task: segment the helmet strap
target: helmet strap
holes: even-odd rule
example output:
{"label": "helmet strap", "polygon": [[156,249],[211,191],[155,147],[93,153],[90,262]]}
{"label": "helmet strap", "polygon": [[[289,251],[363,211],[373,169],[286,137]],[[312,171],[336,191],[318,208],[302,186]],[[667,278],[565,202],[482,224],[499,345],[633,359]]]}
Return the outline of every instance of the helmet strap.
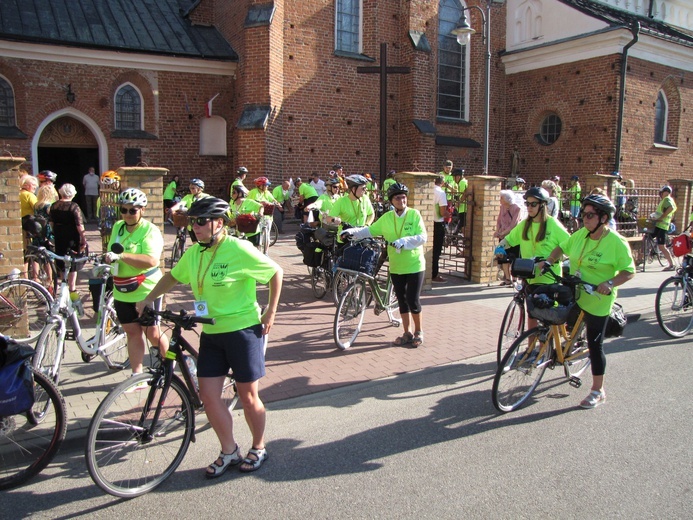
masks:
{"label": "helmet strap", "polygon": [[[225,227],[222,225],[217,232],[213,233],[209,241],[205,243],[198,240],[198,243],[201,247],[201,251],[204,251],[214,246],[217,241],[217,239],[222,232],[223,232]],[[212,220],[210,220],[210,224],[214,225],[213,224]]]}

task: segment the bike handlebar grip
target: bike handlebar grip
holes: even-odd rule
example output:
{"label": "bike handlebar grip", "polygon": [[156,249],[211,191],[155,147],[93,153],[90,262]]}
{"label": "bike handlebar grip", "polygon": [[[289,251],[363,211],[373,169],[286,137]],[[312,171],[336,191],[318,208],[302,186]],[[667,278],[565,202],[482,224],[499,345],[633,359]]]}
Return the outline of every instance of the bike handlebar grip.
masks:
{"label": "bike handlebar grip", "polygon": [[214,318],[195,317],[194,320],[195,322],[204,324],[215,325],[216,321],[215,318]]}

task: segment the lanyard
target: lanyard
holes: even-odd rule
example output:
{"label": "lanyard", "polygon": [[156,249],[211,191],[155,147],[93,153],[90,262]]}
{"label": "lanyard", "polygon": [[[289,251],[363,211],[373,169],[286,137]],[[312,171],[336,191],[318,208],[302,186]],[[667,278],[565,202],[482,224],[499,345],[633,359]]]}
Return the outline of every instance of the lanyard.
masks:
{"label": "lanyard", "polygon": [[578,271],[583,262],[584,257],[589,254],[595,251],[599,246],[601,242],[604,237],[608,232],[608,227],[605,227],[596,245],[589,251],[585,253],[586,244],[590,241],[589,234],[586,238],[579,256],[576,269]]}
{"label": "lanyard", "polygon": [[203,283],[206,276],[215,258],[219,248],[220,243],[217,243],[214,249],[213,253],[209,262],[206,267],[204,272],[200,278],[199,274],[202,268],[202,263],[203,253],[200,254],[200,258],[197,272],[198,276],[197,282],[199,295],[198,294],[198,298],[201,298],[203,293]]}
{"label": "lanyard", "polygon": [[403,214],[403,216],[398,218],[401,219],[402,223],[398,232],[397,228],[397,224],[398,216],[396,215],[396,211],[392,211],[393,216],[393,220],[394,230],[397,237],[397,238],[401,238],[406,219],[407,214],[407,210],[406,207]]}
{"label": "lanyard", "polygon": [[[361,206],[361,202],[360,198],[355,201],[349,199],[351,204],[355,219],[354,225],[359,226],[364,225],[365,223],[364,209]],[[359,216],[363,218],[363,222],[359,222]]]}

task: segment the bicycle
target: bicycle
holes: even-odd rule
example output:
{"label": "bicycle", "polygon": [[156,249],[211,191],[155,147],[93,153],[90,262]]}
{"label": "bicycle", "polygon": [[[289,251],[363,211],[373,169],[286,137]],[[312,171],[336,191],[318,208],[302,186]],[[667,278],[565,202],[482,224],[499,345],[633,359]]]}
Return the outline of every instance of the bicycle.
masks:
{"label": "bicycle", "polygon": [[34,380],[34,406],[25,412],[9,416],[0,416],[0,490],[8,489],[22,484],[40,472],[52,461],[65,437],[67,428],[67,413],[63,397],[53,382],[41,373],[32,368]]}
{"label": "bicycle", "polygon": [[[188,233],[187,228],[187,223],[181,227],[176,225],[181,222],[175,219],[174,223],[177,227],[176,236],[172,248],[171,255],[169,263],[171,269],[175,266],[182,256],[185,250],[185,245]],[[187,220],[187,217],[184,218]]]}
{"label": "bicycle", "polygon": [[658,324],[667,335],[677,338],[685,336],[693,327],[693,280],[689,277],[693,270],[693,257],[687,255],[682,258],[681,267],[677,269],[677,274],[664,280],[658,289],[655,300],[655,311]]}
{"label": "bicycle", "polygon": [[392,281],[388,269],[384,287],[376,274],[379,262],[375,262],[373,269],[356,270],[338,267],[337,271],[345,273],[353,279],[340,298],[335,314],[333,329],[334,340],[337,347],[343,350],[350,348],[354,343],[361,330],[366,310],[374,298],[375,301],[374,312],[377,316],[386,312],[390,325],[397,327],[401,326],[402,321],[399,315],[399,305],[393,289]]}
{"label": "bicycle", "polygon": [[41,284],[53,297],[57,294],[59,284],[58,273],[54,262],[45,252],[46,248],[32,245],[28,245],[26,249],[26,259],[28,267],[27,272],[27,276]]}
{"label": "bicycle", "polygon": [[14,339],[23,343],[31,343],[36,341],[47,322],[51,306],[54,300],[48,291],[40,284],[31,280],[19,278],[19,269],[4,277],[5,281],[0,284],[0,334],[10,336]]}
{"label": "bicycle", "polygon": [[34,368],[48,376],[57,385],[59,381],[60,370],[65,350],[65,341],[68,337],[67,327],[71,329],[70,338],[77,342],[83,362],[89,362],[97,355],[103,359],[110,370],[123,370],[129,366],[126,336],[115,312],[112,292],[105,290],[111,271],[111,266],[107,264],[96,264],[93,274],[101,279],[102,289],[98,304],[94,336],[87,340],[83,339],[79,313],[72,303],[67,282],[67,277],[72,263],[98,262],[98,255],[91,255],[80,258],[67,254],[63,256],[47,251],[48,255],[54,260],[64,261],[64,275],[56,300],[51,303],[48,319],[38,339],[33,364]]}
{"label": "bicycle", "polygon": [[[198,392],[196,377],[185,358],[190,357],[196,363],[197,353],[182,335],[182,330],[192,330],[197,323],[214,324],[215,319],[198,317],[185,312],[155,311],[148,309],[143,314],[142,322],[150,325],[155,317],[173,324],[174,328],[165,358],[148,372],[132,377],[115,387],[101,403],[91,421],[88,429],[85,455],[90,476],[103,491],[119,497],[128,498],[139,496],[156,488],[176,470],[186,453],[190,442],[195,440],[195,410],[200,411],[204,408]],[[233,374],[228,374],[221,395],[231,412],[235,406],[238,398]],[[173,373],[176,365],[180,368],[183,379]]]}
{"label": "bicycle", "polygon": [[[571,320],[571,310],[576,309],[574,293],[579,286],[590,293],[597,287],[574,276],[565,277],[552,275],[561,286],[543,286],[559,292],[559,299],[531,297],[527,299],[529,315],[538,320],[540,325],[523,333],[510,347],[499,365],[493,381],[492,400],[495,407],[501,412],[509,412],[517,409],[529,399],[541,380],[547,368],[563,367],[565,376],[571,386],[578,388],[583,384],[580,377],[590,364],[583,310],[579,310],[576,320]],[[572,322],[569,333],[567,322]]]}

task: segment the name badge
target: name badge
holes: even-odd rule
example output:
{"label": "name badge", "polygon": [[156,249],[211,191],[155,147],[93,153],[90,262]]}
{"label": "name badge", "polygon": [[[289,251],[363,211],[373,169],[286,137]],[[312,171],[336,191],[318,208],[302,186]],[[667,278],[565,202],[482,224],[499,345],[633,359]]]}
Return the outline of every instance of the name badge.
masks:
{"label": "name badge", "polygon": [[194,311],[196,316],[199,317],[203,317],[208,315],[208,307],[206,301],[195,301],[194,304]]}

